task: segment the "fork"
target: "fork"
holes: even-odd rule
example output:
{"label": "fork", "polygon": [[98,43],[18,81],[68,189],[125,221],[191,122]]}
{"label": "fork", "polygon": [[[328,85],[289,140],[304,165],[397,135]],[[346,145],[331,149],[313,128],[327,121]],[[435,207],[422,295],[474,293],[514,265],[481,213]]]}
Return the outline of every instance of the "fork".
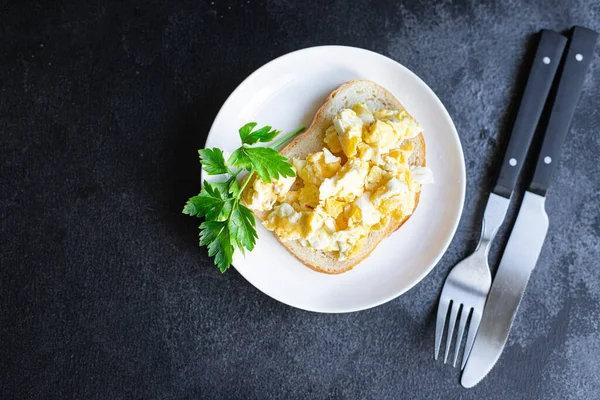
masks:
{"label": "fork", "polygon": [[542,29],[539,42],[524,91],[497,182],[488,200],[484,214],[480,240],[474,253],[456,265],[446,279],[439,302],[436,324],[435,341],[435,360],[438,358],[447,318],[448,320],[444,364],[448,359],[456,323],[460,317],[454,356],[453,366],[456,366],[465,329],[468,322],[469,326],[461,367],[463,369],[469,356],[481,319],[486,300],[491,284],[491,275],[488,263],[489,248],[494,237],[504,219],[512,193],[552,83],[566,42],[565,38],[557,32]]}
{"label": "fork", "polygon": [[494,193],[491,193],[485,210],[481,235],[477,248],[473,254],[460,262],[452,269],[445,282],[439,302],[436,325],[435,342],[435,360],[438,358],[448,312],[450,309],[450,314],[444,359],[444,363],[447,362],[456,322],[460,313],[460,319],[454,356],[453,366],[455,366],[459,355],[460,347],[469,316],[471,317],[461,368],[463,369],[469,354],[477,332],[492,279],[488,263],[488,256],[490,245],[504,218],[510,200]]}

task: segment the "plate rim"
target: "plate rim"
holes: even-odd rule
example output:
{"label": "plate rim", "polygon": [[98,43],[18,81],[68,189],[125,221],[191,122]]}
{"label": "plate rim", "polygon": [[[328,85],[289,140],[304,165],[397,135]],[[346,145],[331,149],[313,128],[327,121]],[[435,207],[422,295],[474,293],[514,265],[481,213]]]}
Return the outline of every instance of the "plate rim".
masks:
{"label": "plate rim", "polygon": [[[233,264],[231,265],[245,280],[262,293],[271,298],[288,306],[305,311],[328,314],[342,314],[362,311],[377,307],[396,299],[413,288],[425,278],[438,264],[441,259],[446,253],[455,236],[463,214],[466,195],[466,168],[463,147],[458,132],[450,114],[436,93],[414,72],[399,62],[383,54],[371,50],[358,47],[341,45],[318,45],[295,50],[279,56],[261,65],[246,77],[243,81],[239,83],[222,104],[213,121],[207,135],[204,145],[205,147],[216,125],[229,104],[235,97],[240,92],[248,85],[252,78],[266,68],[298,53],[313,51],[324,51],[331,49],[346,51],[368,53],[384,59],[388,62],[392,62],[409,74],[417,81],[420,87],[427,91],[441,108],[444,117],[456,139],[460,161],[460,188],[459,210],[453,222],[448,236],[442,246],[443,250],[438,253],[428,267],[407,287],[377,301],[357,307],[313,309],[309,307],[303,307],[289,302],[275,295],[268,293],[258,286]],[[203,179],[203,170],[201,167],[200,176],[201,186]]]}

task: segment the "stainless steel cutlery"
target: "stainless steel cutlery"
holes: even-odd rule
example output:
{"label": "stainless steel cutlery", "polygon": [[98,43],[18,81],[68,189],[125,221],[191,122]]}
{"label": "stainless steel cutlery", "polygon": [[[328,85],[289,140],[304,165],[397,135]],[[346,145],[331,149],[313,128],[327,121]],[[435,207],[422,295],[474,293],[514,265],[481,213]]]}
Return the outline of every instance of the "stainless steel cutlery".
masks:
{"label": "stainless steel cutlery", "polygon": [[447,329],[444,362],[448,360],[457,320],[458,330],[453,359],[454,367],[458,359],[465,330],[469,326],[461,366],[464,370],[461,380],[463,386],[472,387],[487,375],[501,355],[529,278],[538,260],[548,228],[548,218],[544,206],[546,193],[582,89],[586,72],[591,62],[598,34],[586,28],[574,27],[551,105],[550,113],[534,175],[524,197],[493,283],[487,259],[490,245],[505,216],[516,183],[562,57],[567,39],[558,32],[543,30],[497,181],[489,197],[484,214],[480,241],[474,253],[453,268],[445,281],[439,302],[435,336],[435,359],[439,355],[446,325]]}
{"label": "stainless steel cutlery", "polygon": [[586,72],[590,64],[598,34],[586,28],[574,27],[552,107],[533,178],[526,192],[508,242],[503,254],[486,303],[478,332],[460,383],[466,387],[472,387],[485,377],[499,359],[506,342],[529,278],[536,264],[543,245],[548,228],[548,218],[544,206],[546,193],[551,181],[552,173],[558,161],[564,141],[582,89]]}
{"label": "stainless steel cutlery", "polygon": [[541,34],[537,50],[526,85],[497,183],[488,200],[483,219],[481,237],[475,252],[455,266],[446,279],[439,302],[436,324],[435,343],[435,359],[438,358],[447,318],[448,322],[444,359],[446,363],[451,347],[456,321],[459,320],[457,337],[453,360],[455,366],[458,359],[463,335],[470,317],[469,325],[465,348],[461,364],[461,370],[467,361],[482,315],[492,280],[488,264],[488,254],[491,242],[504,219],[511,195],[556,73],[566,41],[565,37],[553,31],[544,30]]}

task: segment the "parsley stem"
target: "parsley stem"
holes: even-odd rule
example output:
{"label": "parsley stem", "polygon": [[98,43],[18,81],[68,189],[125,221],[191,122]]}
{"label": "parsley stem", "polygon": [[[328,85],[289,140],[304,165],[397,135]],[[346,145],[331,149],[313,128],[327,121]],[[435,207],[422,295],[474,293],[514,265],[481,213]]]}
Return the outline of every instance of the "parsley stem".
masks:
{"label": "parsley stem", "polygon": [[284,137],[268,146],[269,147],[275,149],[284,143],[296,136],[306,128],[302,126],[285,136]]}
{"label": "parsley stem", "polygon": [[229,214],[227,218],[229,221],[232,215],[239,203],[240,199],[241,196],[245,188],[249,182],[255,172],[254,168],[253,168],[248,175],[244,181],[236,198],[235,199]]}
{"label": "parsley stem", "polygon": [[240,189],[240,195],[244,190],[247,185],[250,181],[255,172],[254,168],[253,168],[248,175],[244,181]]}

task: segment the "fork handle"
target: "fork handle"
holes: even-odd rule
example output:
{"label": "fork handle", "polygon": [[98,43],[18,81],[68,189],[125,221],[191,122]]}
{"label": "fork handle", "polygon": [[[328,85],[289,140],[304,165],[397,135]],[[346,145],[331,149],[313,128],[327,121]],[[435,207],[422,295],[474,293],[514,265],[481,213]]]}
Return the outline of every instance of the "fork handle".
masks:
{"label": "fork handle", "polygon": [[502,223],[504,220],[509,203],[509,199],[493,193],[491,193],[488,200],[484,214],[482,224],[482,229],[480,239],[476,251],[482,251],[485,255],[485,260],[487,260],[488,255],[491,244]]}
{"label": "fork handle", "polygon": [[557,70],[567,39],[559,33],[549,30],[542,30],[538,46],[521,101],[497,182],[493,192],[506,198],[510,198],[512,193],[529,147]]}

